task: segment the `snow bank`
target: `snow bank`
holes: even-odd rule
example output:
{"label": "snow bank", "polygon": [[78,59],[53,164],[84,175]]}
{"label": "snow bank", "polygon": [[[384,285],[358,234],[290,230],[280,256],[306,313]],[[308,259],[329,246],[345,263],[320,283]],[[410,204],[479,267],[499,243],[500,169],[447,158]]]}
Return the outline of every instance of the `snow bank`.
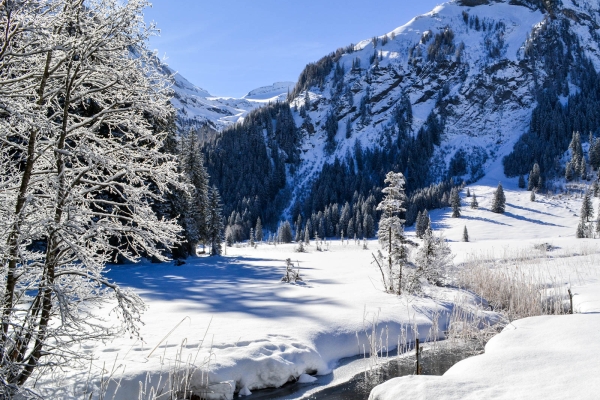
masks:
{"label": "snow bank", "polygon": [[[480,205],[479,210],[463,209],[463,219],[449,219],[449,211],[439,210],[431,214],[435,220],[434,226],[443,227],[448,238],[459,240],[462,227],[466,224],[475,242],[451,244],[458,254],[457,261],[466,260],[472,253],[482,254],[490,260],[514,257],[532,257],[529,261],[517,260],[524,274],[545,273],[553,281],[548,283],[549,287],[557,286],[572,289],[575,315],[533,317],[514,321],[488,343],[484,354],[459,362],[442,376],[409,376],[393,379],[373,389],[368,400],[389,400],[401,398],[436,399],[504,399],[527,398],[560,399],[564,398],[595,399],[600,389],[600,364],[597,359],[600,344],[594,339],[600,329],[600,281],[597,269],[599,245],[597,240],[575,239],[574,235],[581,199],[573,195],[539,196],[536,202],[528,201],[529,192],[516,189],[516,180],[504,180],[507,198],[507,214],[495,215],[489,212],[489,203],[494,189],[493,184],[501,178],[500,174],[486,177],[480,184],[469,187],[471,192],[476,191]],[[550,249],[544,253],[535,249],[541,243],[548,243]],[[596,199],[593,207],[599,208]]]}
{"label": "snow bank", "polygon": [[487,344],[484,354],[461,361],[440,377],[428,376],[410,376],[393,379],[373,389],[368,400],[395,400],[401,398],[436,399],[514,399],[518,398],[561,399],[566,397],[576,399],[595,399],[600,389],[600,364],[597,359],[600,343],[595,338],[600,327],[600,314],[576,314],[563,316],[546,316],[527,318],[513,322]]}

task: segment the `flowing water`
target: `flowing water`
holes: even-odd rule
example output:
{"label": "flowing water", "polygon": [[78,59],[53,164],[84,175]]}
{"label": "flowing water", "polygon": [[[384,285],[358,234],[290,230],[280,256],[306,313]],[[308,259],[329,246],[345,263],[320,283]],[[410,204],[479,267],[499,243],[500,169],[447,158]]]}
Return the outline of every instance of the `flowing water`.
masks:
{"label": "flowing water", "polygon": [[[342,383],[336,383],[335,373],[330,375],[320,376],[313,384],[290,383],[278,388],[255,391],[251,396],[245,397],[246,400],[264,399],[277,400],[305,399],[312,400],[366,400],[374,387],[392,378],[415,374],[416,367],[414,350],[396,357],[391,354],[387,359],[380,359],[377,365],[373,367],[373,361],[368,359],[353,358],[342,360],[340,369],[346,368],[346,373],[354,371],[353,377]],[[442,375],[452,366],[458,362],[471,356],[482,353],[483,347],[474,343],[453,344],[447,343],[436,343],[435,345],[426,347],[421,356],[422,374],[427,375]],[[362,368],[362,372],[356,373],[357,368]]]}

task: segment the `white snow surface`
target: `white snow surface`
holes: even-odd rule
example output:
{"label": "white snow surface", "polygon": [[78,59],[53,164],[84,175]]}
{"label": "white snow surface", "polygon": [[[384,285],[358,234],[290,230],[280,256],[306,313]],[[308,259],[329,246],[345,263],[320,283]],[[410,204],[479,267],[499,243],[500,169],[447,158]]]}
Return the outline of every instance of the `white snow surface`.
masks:
{"label": "white snow surface", "polygon": [[254,101],[268,102],[285,101],[287,97],[288,92],[293,90],[296,82],[277,82],[272,85],[258,88],[253,90],[246,94],[243,98]]}
{"label": "white snow surface", "polygon": [[[463,208],[463,216],[459,219],[449,218],[448,211],[434,211],[435,225],[444,230],[450,239],[459,240],[464,225],[468,227],[471,243],[452,243],[459,262],[470,254],[482,254],[491,259],[535,253],[534,245],[544,243],[556,249],[546,255],[541,255],[534,265],[523,269],[523,273],[547,272],[549,280],[573,291],[574,315],[532,317],[514,321],[505,327],[503,331],[488,342],[484,354],[466,359],[456,364],[442,376],[407,376],[390,380],[373,389],[368,400],[395,400],[401,398],[430,399],[562,399],[566,396],[579,399],[596,399],[600,390],[600,364],[597,357],[600,345],[595,339],[600,327],[600,245],[596,239],[573,239],[581,202],[575,195],[537,196],[536,202],[529,201],[529,192],[516,189],[516,179],[503,181],[508,205],[504,216],[489,212],[490,201],[500,174],[492,174],[476,185],[470,186],[470,190],[477,194],[480,206],[478,210]],[[600,205],[594,201],[595,210]]]}
{"label": "white snow surface", "polygon": [[[38,383],[46,396],[58,399],[74,399],[100,385],[100,367],[114,365],[109,399],[117,382],[121,382],[115,399],[137,399],[140,382],[164,383],[169,370],[187,360],[198,367],[192,378],[194,388],[209,380],[213,392],[230,399],[235,390],[244,393],[266,387],[278,387],[289,381],[309,379],[304,375],[328,374],[335,370],[340,359],[369,351],[367,336],[374,323],[387,348],[395,349],[401,327],[409,329],[409,339],[415,338],[411,326],[416,326],[420,340],[429,340],[434,313],[441,313],[440,330],[444,329],[457,298],[467,294],[456,289],[427,287],[425,297],[390,295],[382,291],[379,270],[370,261],[379,244],[369,240],[367,251],[353,241],[343,243],[338,240],[325,245],[326,251],[317,251],[313,242],[306,253],[295,253],[293,245],[228,248],[226,256],[189,258],[184,266],[176,266],[171,263],[113,266],[109,277],[139,293],[149,306],[142,329],[143,343],[124,336],[109,343],[90,344],[82,350],[96,358],[92,366],[92,377],[88,377],[89,364],[60,374],[43,376]],[[600,311],[600,281],[595,267],[600,261],[600,243],[591,239],[574,239],[581,199],[575,196],[549,196],[538,194],[536,203],[529,200],[529,192],[517,189],[515,179],[503,179],[508,211],[503,216],[489,212],[489,205],[495,185],[502,176],[493,174],[468,188],[477,195],[481,208],[471,211],[465,198],[462,218],[451,218],[449,209],[431,211],[434,230],[443,232],[456,255],[455,263],[459,264],[471,255],[483,253],[489,258],[505,258],[513,254],[536,252],[534,245],[547,243],[555,248],[552,264],[546,267],[561,285],[573,287],[576,311],[584,315],[533,318],[515,322],[488,345],[486,355],[459,364],[442,377],[410,377],[392,381],[374,389],[372,400],[396,399],[399,393],[413,393],[418,398],[490,398],[506,390],[505,398],[517,398],[528,391],[552,394],[550,387],[568,383],[576,398],[585,398],[596,387],[592,378],[600,368],[594,358],[597,346],[589,340],[600,327],[600,317],[591,313]],[[280,282],[287,257],[299,266],[303,282],[288,284]],[[465,224],[469,229],[471,243],[460,242]],[[496,314],[488,311],[485,316],[493,323],[496,319]],[[473,305],[477,300],[471,296],[466,301]],[[480,396],[467,394],[477,390]],[[593,264],[586,257],[596,257]]]}
{"label": "white snow surface", "polygon": [[180,119],[185,121],[184,126],[191,125],[200,125],[207,124],[217,131],[242,120],[250,111],[272,102],[283,101],[287,98],[288,88],[293,88],[294,82],[282,82],[252,90],[242,98],[214,96],[207,91],[194,85],[178,73],[163,65],[163,70],[168,74],[173,76],[173,84],[174,96],[172,100],[173,105],[178,111]]}

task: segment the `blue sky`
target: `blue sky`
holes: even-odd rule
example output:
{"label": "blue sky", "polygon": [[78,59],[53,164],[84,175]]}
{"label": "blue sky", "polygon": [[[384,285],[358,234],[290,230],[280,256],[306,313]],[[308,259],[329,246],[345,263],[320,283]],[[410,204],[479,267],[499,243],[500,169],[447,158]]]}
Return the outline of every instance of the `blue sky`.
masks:
{"label": "blue sky", "polygon": [[168,64],[193,83],[215,95],[240,97],[255,88],[281,81],[295,81],[306,64],[316,60],[340,47],[386,33],[406,23],[413,17],[429,11],[443,0],[304,0],[300,1],[272,0],[154,0],[152,8],[146,10],[146,20],[156,22],[161,31],[160,37],[151,38],[150,48],[158,50],[161,57],[166,55]]}

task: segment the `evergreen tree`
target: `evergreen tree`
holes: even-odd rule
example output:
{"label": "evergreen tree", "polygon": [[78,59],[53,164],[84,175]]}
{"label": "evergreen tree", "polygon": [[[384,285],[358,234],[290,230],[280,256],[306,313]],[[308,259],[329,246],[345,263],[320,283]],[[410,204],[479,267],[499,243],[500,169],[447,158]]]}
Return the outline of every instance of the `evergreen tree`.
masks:
{"label": "evergreen tree", "polygon": [[600,204],[599,207],[596,222],[596,236],[599,236],[600,234]]}
{"label": "evergreen tree", "polygon": [[464,227],[462,241],[465,242],[469,242],[469,237],[466,225]]}
{"label": "evergreen tree", "polygon": [[494,194],[493,201],[492,199],[491,211],[495,213],[504,213],[505,211],[505,206],[506,200],[503,189],[501,183],[499,183],[497,189]]}
{"label": "evergreen tree", "polygon": [[[445,239],[441,236],[434,235],[432,230],[428,227],[423,236],[423,243],[420,247],[415,258],[415,262],[417,266],[416,277],[422,277],[426,278],[428,282],[439,285],[442,281],[445,275],[446,270],[452,261],[451,251]],[[413,279],[412,285],[418,285],[418,279]],[[418,289],[418,286],[414,286],[413,290]]]}
{"label": "evergreen tree", "polygon": [[586,162],[584,158],[582,158],[581,161],[580,165],[579,174],[580,175],[582,180],[586,180],[588,179],[587,166]]}
{"label": "evergreen tree", "polygon": [[220,255],[222,251],[223,218],[221,214],[222,212],[222,208],[220,195],[216,186],[213,186],[209,193],[208,201],[207,226],[207,242],[210,248],[210,255],[213,256]]}
{"label": "evergreen tree", "polygon": [[387,290],[394,291],[394,285],[396,288],[396,293],[400,294],[403,286],[402,277],[403,268],[407,262],[408,258],[408,252],[404,242],[404,234],[403,230],[405,221],[400,218],[401,214],[407,210],[404,207],[406,200],[406,196],[404,190],[405,180],[402,173],[389,172],[386,176],[385,183],[389,185],[382,190],[384,197],[377,207],[377,210],[383,212],[379,224],[378,237],[381,245],[387,252],[388,283],[384,282]]}
{"label": "evergreen tree", "polygon": [[473,209],[477,209],[478,207],[478,203],[477,198],[475,193],[473,193],[472,198],[470,205],[471,208]]}
{"label": "evergreen tree", "polygon": [[375,225],[373,217],[369,214],[364,215],[363,226],[363,231],[366,238],[371,238],[374,236],[375,232]]}
{"label": "evergreen tree", "polygon": [[598,197],[600,190],[600,185],[599,185],[597,180],[595,180],[592,185],[592,189],[593,195],[594,197]]}
{"label": "evergreen tree", "polygon": [[576,238],[585,238],[586,225],[583,219],[584,218],[580,218],[580,221],[577,227],[576,234]]}
{"label": "evergreen tree", "polygon": [[422,236],[424,232],[422,216],[421,212],[419,211],[417,215],[416,221],[415,224],[415,233],[418,238],[422,238]]}
{"label": "evergreen tree", "polygon": [[263,238],[263,231],[261,219],[259,216],[257,219],[255,230],[255,237],[257,241],[262,242]]}
{"label": "evergreen tree", "polygon": [[304,243],[307,245],[311,244],[310,243],[310,230],[308,222],[310,221],[307,221],[307,223],[305,227],[304,234]]}
{"label": "evergreen tree", "polygon": [[467,188],[466,193],[466,197],[471,197],[471,193],[469,188]]}
{"label": "evergreen tree", "polygon": [[[533,167],[529,174],[528,185],[528,190],[530,191],[540,187],[538,186],[541,175],[541,173],[540,168],[538,163],[534,163]],[[519,187],[521,187],[521,183],[519,179]]]}
{"label": "evergreen tree", "polygon": [[533,190],[532,192],[531,190],[530,200],[531,202],[535,202],[536,198],[535,190]]}
{"label": "evergreen tree", "polygon": [[599,167],[600,169],[600,139],[596,138],[595,137],[590,144],[589,155],[589,161],[593,170],[598,170]]}
{"label": "evergreen tree", "polygon": [[450,199],[450,201],[452,209],[452,217],[455,218],[459,218],[461,214],[460,209],[461,204],[460,203],[460,198],[459,191],[457,187],[454,187],[451,192]]}
{"label": "evergreen tree", "polygon": [[281,243],[291,243],[293,239],[291,226],[289,222],[289,221],[286,220],[281,223],[278,230],[278,241]]}
{"label": "evergreen tree", "polygon": [[571,162],[567,162],[565,169],[565,178],[568,182],[572,180],[574,176],[572,164]]}
{"label": "evergreen tree", "polygon": [[255,244],[255,240],[254,229],[252,228],[250,229],[249,242],[250,246],[252,246],[252,248]]}
{"label": "evergreen tree", "polygon": [[593,207],[590,194],[589,192],[590,191],[586,192],[583,199],[580,213],[581,215],[581,219],[587,223],[589,221],[593,214]]}
{"label": "evergreen tree", "polygon": [[523,175],[521,174],[519,175],[518,186],[519,188],[524,189],[525,187],[525,180]]}

